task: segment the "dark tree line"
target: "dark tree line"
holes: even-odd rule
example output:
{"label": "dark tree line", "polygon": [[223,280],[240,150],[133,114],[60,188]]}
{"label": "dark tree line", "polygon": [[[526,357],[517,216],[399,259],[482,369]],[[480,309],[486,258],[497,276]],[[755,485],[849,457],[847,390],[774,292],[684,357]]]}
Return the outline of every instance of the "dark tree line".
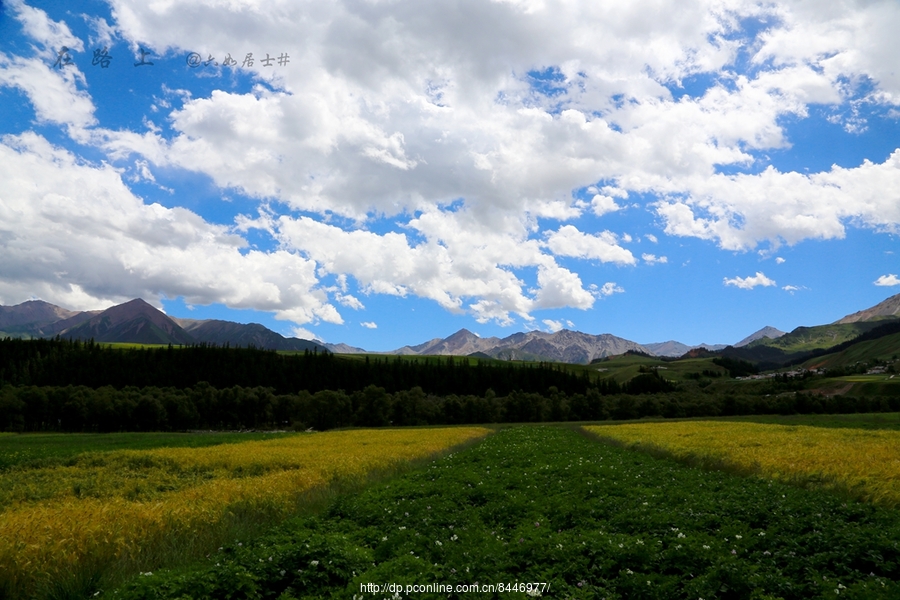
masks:
{"label": "dark tree line", "polygon": [[217,389],[204,382],[189,388],[127,387],[120,389],[109,386],[94,388],[83,386],[5,386],[0,389],[0,430],[87,432],[141,431],[209,429],[328,429],[353,426],[367,427],[453,424],[620,420],[653,417],[676,418],[743,415],[878,412],[900,411],[900,397],[853,398],[841,396],[826,397],[798,394],[747,396],[679,393],[629,394],[601,395],[596,388],[570,395],[552,387],[544,394],[514,391],[502,397],[489,390],[483,395],[432,395],[417,387],[392,393],[372,385],[356,391],[332,390],[279,394],[267,387],[234,387]]}
{"label": "dark tree line", "polygon": [[586,393],[590,387],[604,393],[618,393],[622,389],[614,382],[591,382],[586,372],[579,376],[557,364],[470,363],[467,358],[441,357],[424,360],[395,357],[356,359],[326,353],[284,354],[252,348],[226,348],[204,345],[176,348],[117,349],[90,342],[62,340],[7,340],[0,340],[0,382],[14,385],[112,387],[119,389],[129,386],[190,388],[202,380],[217,388],[270,386],[279,394],[343,389],[351,393],[372,385],[385,388],[390,393],[420,387],[427,393],[444,396],[450,394],[483,395],[488,388],[503,396],[515,391],[545,394],[551,386],[567,394]]}

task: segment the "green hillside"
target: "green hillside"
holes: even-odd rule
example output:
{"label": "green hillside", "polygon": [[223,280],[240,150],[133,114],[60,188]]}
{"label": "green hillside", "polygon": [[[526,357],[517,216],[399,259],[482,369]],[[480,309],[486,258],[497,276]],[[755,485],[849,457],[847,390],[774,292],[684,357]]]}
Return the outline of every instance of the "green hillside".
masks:
{"label": "green hillside", "polygon": [[877,361],[888,361],[895,360],[900,354],[900,333],[895,333],[878,339],[859,342],[842,351],[814,358],[805,362],[803,366],[810,369],[817,368],[831,369],[841,367],[849,367],[861,363],[873,364]]}
{"label": "green hillside", "polygon": [[746,346],[747,349],[759,348],[763,346],[777,349],[789,354],[829,348],[850,340],[874,328],[885,324],[885,320],[841,324],[832,324],[809,327],[799,327],[781,337],[773,339],[765,338],[757,340]]}

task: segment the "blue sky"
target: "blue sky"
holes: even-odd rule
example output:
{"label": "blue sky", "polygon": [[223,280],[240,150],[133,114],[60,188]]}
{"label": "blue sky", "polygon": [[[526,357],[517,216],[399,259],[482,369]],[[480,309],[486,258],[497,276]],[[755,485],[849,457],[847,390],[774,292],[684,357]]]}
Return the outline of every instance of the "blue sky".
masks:
{"label": "blue sky", "polygon": [[38,298],[72,309],[97,309],[140,296],[174,316],[260,322],[281,333],[383,351],[468,329],[484,336],[565,328],[618,335],[638,342],[733,343],[767,324],[784,330],[829,322],[900,293],[900,38],[900,6],[895,2],[755,2],[742,0],[679,2],[452,1],[371,3],[274,0],[147,2],[134,0],[35,2],[4,1],[0,13],[0,305]]}

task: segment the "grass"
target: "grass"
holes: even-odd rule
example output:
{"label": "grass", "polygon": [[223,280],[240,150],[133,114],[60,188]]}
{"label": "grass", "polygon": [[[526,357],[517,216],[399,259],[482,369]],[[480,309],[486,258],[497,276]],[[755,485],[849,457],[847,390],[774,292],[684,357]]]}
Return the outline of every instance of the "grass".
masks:
{"label": "grass", "polygon": [[690,379],[689,375],[700,374],[704,371],[718,373],[722,377],[728,377],[728,370],[715,364],[711,358],[693,358],[671,361],[637,355],[618,355],[605,360],[593,363],[585,367],[596,373],[599,379],[613,378],[617,383],[625,383],[640,374],[642,368],[655,368],[663,378],[673,382],[680,382]]}
{"label": "grass", "polygon": [[869,363],[875,360],[890,361],[900,354],[900,333],[896,333],[873,340],[868,340],[855,344],[840,352],[814,358],[805,362],[804,366],[808,368],[830,368],[851,366],[860,362]]}
{"label": "grass", "polygon": [[57,433],[13,434],[0,434],[0,471],[17,465],[43,467],[59,464],[86,452],[107,452],[119,450],[143,450],[168,447],[178,447],[195,448],[256,440],[266,440],[293,434],[283,433],[246,433],[224,432],[182,433],[128,433],[84,434]]}
{"label": "grass", "polygon": [[847,428],[873,430],[891,430],[900,431],[900,413],[867,413],[865,414],[814,415],[758,416],[747,416],[722,418],[721,420],[743,422],[751,422],[769,424],[792,425],[800,425],[829,428]]}
{"label": "grass", "polygon": [[789,354],[797,352],[828,348],[850,340],[865,332],[883,324],[883,321],[867,321],[853,323],[821,325],[810,327],[800,327],[776,339],[764,338],[755,341],[748,345],[748,349],[763,345],[780,349]]}
{"label": "grass", "polygon": [[862,374],[838,377],[808,380],[807,390],[828,394],[840,394],[857,397],[862,396],[868,397],[877,396],[895,396],[900,395],[900,376],[896,375],[892,378],[890,374],[867,375]]}

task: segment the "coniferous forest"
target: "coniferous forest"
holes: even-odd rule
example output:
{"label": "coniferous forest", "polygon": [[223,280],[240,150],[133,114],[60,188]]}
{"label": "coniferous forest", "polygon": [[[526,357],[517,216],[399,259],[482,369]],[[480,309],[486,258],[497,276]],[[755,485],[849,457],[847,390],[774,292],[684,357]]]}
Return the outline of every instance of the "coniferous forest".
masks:
{"label": "coniferous forest", "polygon": [[582,393],[599,385],[601,394],[620,392],[618,384],[589,382],[586,373],[579,376],[555,364],[469,363],[469,359],[449,356],[418,360],[395,357],[355,359],[324,353],[282,354],[268,350],[200,345],[184,347],[149,347],[124,349],[88,342],[61,340],[7,340],[0,341],[0,384],[47,386],[79,385],[94,388],[109,386],[119,389],[127,386],[187,388],[204,381],[216,388],[265,386],[281,394],[302,391],[343,390],[353,392],[374,384],[391,392],[419,387],[431,394],[484,394],[488,388],[501,395],[519,391],[543,394],[552,386],[567,394]]}

